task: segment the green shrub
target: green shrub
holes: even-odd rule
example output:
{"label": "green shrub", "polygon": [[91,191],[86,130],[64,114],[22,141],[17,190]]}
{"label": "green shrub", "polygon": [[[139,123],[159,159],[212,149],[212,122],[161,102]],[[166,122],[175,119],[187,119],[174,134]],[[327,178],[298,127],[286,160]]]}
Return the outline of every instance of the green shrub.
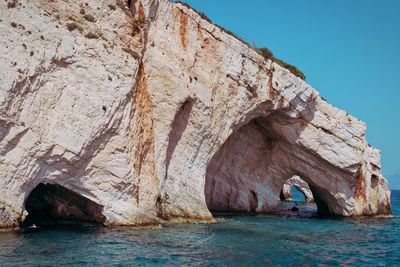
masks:
{"label": "green shrub", "polygon": [[267,48],[259,48],[258,50],[259,54],[260,54],[266,59],[273,59],[274,57],[272,51]]}
{"label": "green shrub", "polygon": [[115,5],[110,5],[112,4],[108,5],[109,9],[115,11],[116,9]]}
{"label": "green shrub", "polygon": [[306,80],[306,78],[305,74],[301,71],[295,66],[287,63],[279,59],[274,57],[273,61],[283,67],[289,70],[291,73],[300,78],[303,80]]}
{"label": "green shrub", "polygon": [[213,24],[216,26],[220,28],[221,30],[229,35],[230,35],[239,40],[250,47],[254,47],[253,46],[249,44],[249,43],[239,36],[231,31],[217,24]]}
{"label": "green shrub", "polygon": [[271,60],[281,66],[287,69],[293,74],[298,77],[304,80],[306,80],[306,77],[302,71],[301,71],[295,66],[287,63],[282,60],[277,58],[273,55],[272,51],[267,48],[259,48],[255,50],[267,60]]}
{"label": "green shrub", "polygon": [[137,27],[142,27],[144,25],[145,21],[145,20],[141,18],[138,18],[133,21],[134,25],[139,26]]}
{"label": "green shrub", "polygon": [[12,22],[11,21],[11,26],[15,28],[17,28],[18,25],[16,24],[18,23]]}

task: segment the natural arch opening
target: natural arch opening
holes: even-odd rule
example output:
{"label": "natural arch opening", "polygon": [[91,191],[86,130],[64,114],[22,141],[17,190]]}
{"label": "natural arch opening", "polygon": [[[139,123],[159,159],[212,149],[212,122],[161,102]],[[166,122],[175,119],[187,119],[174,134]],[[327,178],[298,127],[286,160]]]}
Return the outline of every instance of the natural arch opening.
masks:
{"label": "natural arch opening", "polygon": [[286,181],[282,187],[279,197],[281,201],[303,201],[306,203],[313,203],[314,199],[313,194],[307,182],[306,183],[303,179],[298,176],[294,176],[292,177]]}
{"label": "natural arch opening", "polygon": [[301,133],[304,122],[292,121],[279,114],[274,114],[267,117],[261,117],[254,119],[234,132],[211,158],[206,172],[205,195],[207,206],[211,213],[220,212],[275,212],[279,210],[278,206],[281,202],[280,197],[282,186],[288,178],[297,173],[304,179],[309,187],[310,198],[315,199],[316,207],[319,215],[335,214],[334,205],[335,200],[330,191],[324,188],[332,177],[322,178],[320,183],[319,176],[324,175],[324,170],[317,166],[327,162],[320,163],[321,159],[299,147],[293,142],[289,142],[287,136],[279,131],[286,131],[292,139],[297,139],[292,135]]}
{"label": "natural arch opening", "polygon": [[308,183],[298,176],[296,175],[287,180],[283,185],[280,193],[279,198],[281,202],[278,206],[278,210],[285,215],[289,211],[296,213],[298,215],[306,217],[313,216],[317,213],[317,207],[315,203],[313,193]]}
{"label": "natural arch opening", "polygon": [[105,223],[105,218],[102,213],[103,211],[103,206],[64,187],[59,185],[45,184],[41,183],[31,192],[26,201],[25,207],[28,213],[28,215],[23,223],[24,227],[36,226],[41,227],[64,225],[77,225],[88,224],[101,225]]}
{"label": "natural arch opening", "polygon": [[297,187],[290,185],[288,185],[284,184],[284,185],[282,188],[279,198],[281,201],[285,201],[306,202],[306,198],[302,191],[300,191]]}

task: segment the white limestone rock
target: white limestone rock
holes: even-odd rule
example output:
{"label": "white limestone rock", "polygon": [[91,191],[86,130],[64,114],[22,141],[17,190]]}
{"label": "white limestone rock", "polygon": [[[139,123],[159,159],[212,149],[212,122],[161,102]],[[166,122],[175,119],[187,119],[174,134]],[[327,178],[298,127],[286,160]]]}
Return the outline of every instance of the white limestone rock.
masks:
{"label": "white limestone rock", "polygon": [[[25,201],[39,183],[58,184],[102,206],[106,225],[133,225],[152,224],[167,220],[213,220],[210,210],[215,207],[243,211],[254,210],[263,212],[275,207],[283,183],[293,175],[300,175],[310,186],[320,211],[341,216],[382,215],[390,214],[390,192],[380,170],[379,151],[370,147],[365,138],[366,124],[330,105],[319,97],[317,91],[285,69],[259,55],[253,48],[218,28],[187,7],[164,0],[132,0],[133,17],[121,1],[85,1],[87,5],[74,1],[35,1],[19,0],[16,8],[7,8],[7,2],[0,2],[0,27],[2,34],[0,45],[0,223],[4,227],[17,226],[26,216]],[[92,22],[85,19],[81,9],[95,18]]]}

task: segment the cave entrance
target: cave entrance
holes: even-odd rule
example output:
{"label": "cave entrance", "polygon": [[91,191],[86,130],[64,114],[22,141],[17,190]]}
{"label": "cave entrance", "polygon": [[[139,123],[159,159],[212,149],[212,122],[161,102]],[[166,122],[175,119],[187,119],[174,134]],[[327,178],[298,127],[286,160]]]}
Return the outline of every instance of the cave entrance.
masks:
{"label": "cave entrance", "polygon": [[46,184],[41,183],[31,192],[26,201],[25,207],[28,213],[28,215],[23,223],[23,227],[29,227],[34,225],[39,227],[43,227],[63,225],[103,225],[105,221],[105,218],[102,213],[104,207],[97,203],[70,190],[60,185]]}
{"label": "cave entrance", "polygon": [[279,211],[280,199],[283,184],[296,173],[300,174],[309,190],[308,197],[313,199],[317,202],[314,208],[320,214],[328,214],[332,212],[327,204],[331,199],[328,191],[324,189],[324,185],[314,183],[322,173],[315,169],[316,164],[312,155],[309,156],[311,163],[307,163],[308,152],[297,147],[295,143],[289,141],[280,131],[284,125],[286,132],[292,126],[294,130],[290,133],[299,133],[304,125],[294,124],[283,117],[271,116],[253,119],[247,124],[234,131],[213,156],[209,162],[206,173],[205,198],[209,211],[214,214],[221,212],[248,212],[267,213]]}

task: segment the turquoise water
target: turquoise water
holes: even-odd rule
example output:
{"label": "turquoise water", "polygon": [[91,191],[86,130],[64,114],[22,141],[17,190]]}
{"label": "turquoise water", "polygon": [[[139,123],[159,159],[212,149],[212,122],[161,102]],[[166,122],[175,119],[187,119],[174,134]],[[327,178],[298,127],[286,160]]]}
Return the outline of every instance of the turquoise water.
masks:
{"label": "turquoise water", "polygon": [[400,221],[398,216],[400,212],[400,191],[393,191],[392,196],[392,203],[395,216],[393,219],[323,219],[314,217],[282,216],[264,215],[255,216],[233,215],[220,217],[217,224],[194,224],[170,225],[154,230],[137,230],[125,228],[112,229],[99,227],[84,227],[43,229],[33,232],[0,233],[0,266],[7,266],[132,266],[177,265],[212,266],[216,265],[235,266],[269,265],[284,266],[316,266],[325,265],[334,266],[338,265],[357,266],[400,266]]}

